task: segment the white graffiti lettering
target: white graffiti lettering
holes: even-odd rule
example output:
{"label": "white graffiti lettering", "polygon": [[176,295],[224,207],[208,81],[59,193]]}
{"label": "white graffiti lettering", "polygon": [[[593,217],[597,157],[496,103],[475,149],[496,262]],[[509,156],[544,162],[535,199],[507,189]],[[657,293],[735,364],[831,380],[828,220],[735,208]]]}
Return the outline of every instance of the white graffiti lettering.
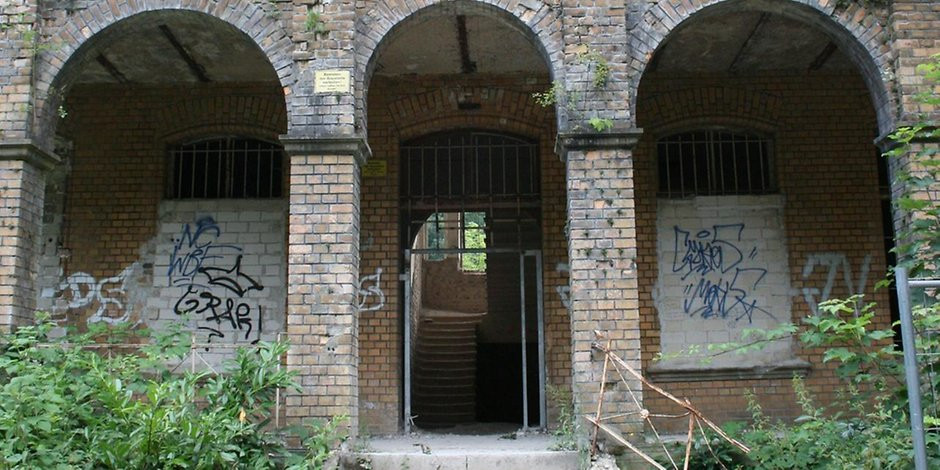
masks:
{"label": "white graffiti lettering", "polygon": [[866,255],[860,267],[858,279],[854,281],[851,264],[845,254],[839,253],[813,253],[808,256],[802,271],[802,280],[807,280],[814,272],[819,265],[827,268],[826,284],[820,289],[816,287],[802,287],[802,293],[805,300],[809,305],[813,314],[818,315],[818,304],[830,299],[832,291],[837,284],[837,279],[840,269],[842,273],[842,279],[850,296],[863,294],[870,268],[871,255]]}
{"label": "white graffiti lettering", "polygon": [[385,295],[381,288],[381,277],[383,270],[379,266],[375,274],[362,277],[359,281],[358,290],[358,308],[360,312],[367,311],[375,311],[384,307],[385,301]]}
{"label": "white graffiti lettering", "polygon": [[[132,275],[139,267],[138,263],[134,263],[115,276],[97,280],[88,273],[80,272],[72,274],[57,286],[56,297],[68,302],[63,306],[54,307],[54,314],[64,314],[65,310],[82,309],[97,304],[97,310],[87,319],[87,323],[103,322],[113,324],[128,322],[132,317],[132,308],[126,308],[123,301]],[[111,312],[120,312],[120,316],[108,316],[109,307]]]}

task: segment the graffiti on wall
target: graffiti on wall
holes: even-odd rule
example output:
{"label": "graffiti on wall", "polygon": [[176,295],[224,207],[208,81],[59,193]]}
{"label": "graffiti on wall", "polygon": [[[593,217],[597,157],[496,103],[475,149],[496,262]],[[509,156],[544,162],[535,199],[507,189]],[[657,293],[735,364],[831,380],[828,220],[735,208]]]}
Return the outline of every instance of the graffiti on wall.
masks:
{"label": "graffiti on wall", "polygon": [[[55,297],[61,300],[53,309],[54,314],[61,315],[70,310],[90,309],[97,306],[96,310],[87,318],[86,323],[104,322],[110,324],[115,324],[128,322],[135,318],[132,306],[127,303],[126,298],[133,277],[140,269],[140,264],[135,262],[123,270],[118,275],[98,280],[88,273],[78,272],[67,277],[57,286]],[[137,317],[136,322],[141,321]]]}
{"label": "graffiti on wall", "polygon": [[714,225],[710,228],[691,232],[674,225],[675,239],[671,271],[680,275],[683,286],[682,308],[686,314],[707,319],[712,318],[729,320],[735,322],[745,319],[750,323],[756,313],[762,313],[774,318],[770,312],[758,305],[758,300],[753,297],[753,291],[759,287],[767,274],[767,270],[755,265],[759,250],[755,247],[742,242],[745,223],[736,224]]}
{"label": "graffiti on wall", "polygon": [[218,242],[223,230],[212,217],[202,217],[193,224],[183,224],[178,238],[174,240],[173,250],[170,256],[167,275],[170,286],[183,287],[184,291],[174,305],[174,312],[179,315],[192,315],[198,323],[197,329],[207,332],[210,343],[215,338],[226,338],[226,333],[234,333],[239,340],[252,340],[252,344],[260,340],[264,314],[262,306],[248,296],[252,291],[263,291],[264,286],[243,271],[242,264],[243,257],[242,248],[236,245]]}
{"label": "graffiti on wall", "polygon": [[849,296],[864,294],[871,263],[871,255],[866,255],[859,269],[857,279],[853,274],[852,265],[844,253],[813,253],[808,255],[802,271],[802,278],[805,282],[817,271],[817,267],[824,269],[826,273],[825,284],[821,287],[806,287],[802,288],[803,297],[808,304],[813,314],[818,315],[818,304],[830,299],[833,288],[837,286],[840,279],[839,273]]}
{"label": "graffiti on wall", "polygon": [[381,287],[381,278],[383,271],[379,266],[374,274],[361,277],[358,283],[357,296],[358,308],[360,312],[369,311],[375,311],[384,307],[385,301],[385,295]]}

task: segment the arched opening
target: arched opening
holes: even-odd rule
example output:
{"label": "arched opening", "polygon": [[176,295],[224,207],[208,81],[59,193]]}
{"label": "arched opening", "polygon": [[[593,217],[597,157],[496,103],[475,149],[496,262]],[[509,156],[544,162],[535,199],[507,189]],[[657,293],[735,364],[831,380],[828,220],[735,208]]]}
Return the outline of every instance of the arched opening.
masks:
{"label": "arched opening", "polygon": [[[725,354],[707,363],[679,352],[695,350],[706,356],[709,345],[740,340],[746,328],[768,329],[815,314],[820,301],[860,294],[879,303],[876,323],[883,328],[891,323],[890,296],[873,285],[889,263],[885,248],[892,236],[884,165],[873,142],[880,136],[880,102],[873,102],[868,69],[857,65],[856,50],[804,18],[804,6],[761,8],[765,2],[728,2],[694,14],[665,38],[645,69],[637,96],[637,122],[646,131],[635,149],[637,225],[639,255],[641,323],[652,326],[641,331],[644,368],[655,379],[688,388],[692,401],[705,404],[704,412],[722,421],[745,419],[744,390],[760,390],[758,401],[781,418],[799,414],[788,385],[793,374],[806,375],[806,384],[823,400],[835,400],[827,383],[832,376],[815,351],[803,350],[796,342],[779,341],[748,355]],[[653,394],[646,403],[651,411],[666,408]],[[666,420],[656,426],[679,431],[682,424]],[[668,359],[652,360],[658,351]]]}
{"label": "arched opening", "polygon": [[210,364],[234,353],[233,346],[274,339],[285,328],[287,203],[286,194],[286,161],[277,137],[287,130],[286,106],[280,81],[267,57],[250,37],[226,22],[203,13],[175,10],[139,13],[111,25],[85,42],[72,56],[52,82],[61,119],[55,129],[58,152],[65,162],[48,174],[38,304],[63,324],[84,328],[90,321],[121,322],[158,329],[167,323],[183,319],[207,348],[204,355]]}
{"label": "arched opening", "polygon": [[568,314],[555,290],[568,283],[554,266],[567,264],[564,231],[564,165],[552,154],[556,118],[553,109],[539,107],[530,95],[550,88],[552,79],[542,49],[531,30],[507,12],[479,2],[447,2],[420,10],[393,28],[377,47],[369,66],[366,122],[373,156],[362,175],[362,231],[360,272],[367,275],[380,270],[400,273],[401,284],[391,275],[383,288],[387,294],[384,306],[360,312],[360,421],[378,433],[413,427],[461,433],[500,433],[546,425],[546,386],[567,384],[570,371]]}

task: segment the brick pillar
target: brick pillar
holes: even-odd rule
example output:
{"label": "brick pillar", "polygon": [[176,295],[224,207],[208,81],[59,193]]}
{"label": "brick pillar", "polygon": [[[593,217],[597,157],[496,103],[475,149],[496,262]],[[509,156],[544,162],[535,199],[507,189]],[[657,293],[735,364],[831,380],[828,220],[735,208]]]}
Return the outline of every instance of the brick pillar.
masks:
{"label": "brick pillar", "polygon": [[894,0],[890,5],[889,26],[893,40],[891,45],[894,52],[896,81],[900,107],[899,119],[901,126],[915,121],[920,113],[931,113],[934,118],[940,117],[940,109],[931,109],[916,99],[918,94],[930,90],[923,74],[916,72],[917,66],[927,61],[931,55],[940,51],[940,2],[924,0]]}
{"label": "brick pillar", "polygon": [[58,160],[27,141],[0,141],[0,330],[7,331],[17,326],[31,322],[34,318],[34,312],[37,294],[36,282],[41,232],[44,188],[43,170],[51,168]]}
{"label": "brick pillar", "polygon": [[[566,160],[569,230],[570,286],[570,311],[572,335],[572,386],[576,414],[595,414],[601,381],[604,358],[603,354],[592,350],[596,330],[603,332],[612,340],[611,349],[635,368],[641,371],[638,289],[635,261],[637,250],[635,223],[632,149],[640,135],[638,130],[626,132],[605,134],[558,134],[559,151]],[[603,414],[608,415],[637,411],[636,403],[611,368],[607,380]],[[608,422],[624,432],[638,432],[643,429],[638,415],[633,415]],[[638,401],[642,404],[642,388],[639,381],[631,380],[629,386]],[[582,430],[590,426],[582,420]]]}
{"label": "brick pillar", "polygon": [[33,60],[37,47],[35,35],[37,6],[36,0],[5,0],[0,6],[0,141],[11,139],[23,139],[29,137],[32,106],[32,90],[31,83]]}
{"label": "brick pillar", "polygon": [[[940,2],[925,0],[896,0],[890,3],[889,26],[892,38],[891,46],[894,53],[895,82],[898,95],[898,126],[908,126],[916,123],[925,116],[935,121],[940,119],[940,107],[931,107],[920,100],[919,95],[930,91],[931,84],[925,79],[924,74],[917,71],[918,66],[930,60],[930,56],[940,51]],[[899,174],[914,173],[922,169],[907,157],[903,156],[889,161],[889,165],[892,182],[892,199],[896,200],[910,190],[895,180]],[[895,211],[894,229],[900,238],[919,216],[908,211]],[[912,144],[911,152],[916,153],[930,148],[937,149],[940,145],[938,141],[922,142]],[[890,149],[894,143],[884,137],[879,143],[882,150]],[[910,239],[901,239],[899,243],[910,243]],[[934,192],[940,191],[940,188],[930,188]]]}
{"label": "brick pillar", "polygon": [[287,397],[287,414],[289,419],[324,418],[340,415],[348,416],[349,433],[358,430],[358,307],[360,183],[359,167],[369,152],[364,140],[359,138],[282,138],[286,151],[290,157],[290,205],[289,214],[287,331],[292,345],[287,357],[288,367],[298,372],[302,391]]}

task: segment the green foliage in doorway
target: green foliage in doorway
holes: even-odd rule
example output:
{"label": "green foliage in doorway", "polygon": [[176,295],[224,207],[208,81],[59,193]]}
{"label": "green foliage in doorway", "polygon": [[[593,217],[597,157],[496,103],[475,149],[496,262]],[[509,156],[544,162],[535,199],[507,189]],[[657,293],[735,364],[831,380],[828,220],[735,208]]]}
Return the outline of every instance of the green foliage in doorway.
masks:
{"label": "green foliage in doorway", "polygon": [[[485,225],[485,214],[482,212],[466,212],[463,214],[464,220],[464,225],[463,240],[464,248],[473,249],[486,249]],[[481,272],[486,272],[486,253],[464,253],[461,258],[461,267],[464,271]]]}

